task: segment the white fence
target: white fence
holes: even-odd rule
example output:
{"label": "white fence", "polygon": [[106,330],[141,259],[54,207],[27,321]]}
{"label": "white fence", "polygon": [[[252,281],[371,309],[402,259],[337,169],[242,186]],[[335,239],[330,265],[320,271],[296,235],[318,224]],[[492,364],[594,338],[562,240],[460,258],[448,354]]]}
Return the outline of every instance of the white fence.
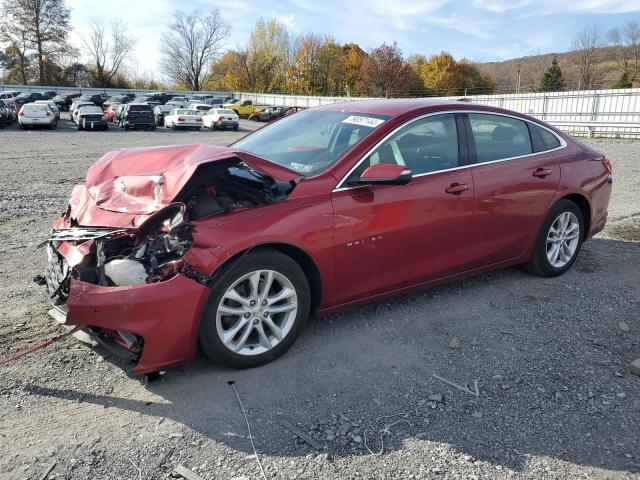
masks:
{"label": "white fence", "polygon": [[[470,96],[464,97],[475,103],[504,108],[527,114],[545,121],[572,134],[584,136],[629,137],[640,138],[640,88],[622,89],[537,93]],[[239,98],[251,99],[254,103],[263,104],[308,107],[362,99],[358,97],[330,97],[248,93],[238,92],[233,95]],[[442,99],[456,100],[462,97],[438,97]]]}
{"label": "white fence", "polygon": [[[545,121],[574,135],[631,138],[640,138],[640,88],[623,89],[560,92],[467,96],[472,102],[509,109],[530,115]],[[368,99],[364,97],[333,97],[237,92],[210,92],[222,97],[232,95],[236,98],[250,99],[257,104],[292,106],[306,108],[339,102]],[[108,89],[60,87],[0,85],[0,90],[36,91],[53,90],[60,92],[104,93],[115,94],[126,92],[121,89]],[[189,94],[194,92],[179,91],[171,93]],[[461,97],[439,97],[443,99],[458,99]],[[145,92],[135,89],[137,95]]]}

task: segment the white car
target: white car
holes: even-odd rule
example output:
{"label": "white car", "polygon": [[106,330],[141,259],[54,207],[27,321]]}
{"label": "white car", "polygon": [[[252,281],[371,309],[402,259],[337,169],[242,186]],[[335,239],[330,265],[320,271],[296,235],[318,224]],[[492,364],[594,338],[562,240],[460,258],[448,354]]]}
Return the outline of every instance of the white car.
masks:
{"label": "white car", "polygon": [[77,102],[76,103],[75,100],[70,109],[70,113],[71,119],[74,124],[77,124],[77,113],[79,108],[86,106],[95,106],[95,104],[91,102],[87,102],[83,101]]}
{"label": "white car", "polygon": [[203,115],[212,108],[211,105],[202,103],[193,102],[188,105],[187,109],[195,112],[200,115]]}
{"label": "white car", "polygon": [[189,103],[189,99],[185,96],[178,96],[174,97],[165,104],[169,106],[173,106],[176,108],[186,108],[186,107]]}
{"label": "white car", "polygon": [[50,107],[56,118],[56,120],[60,120],[60,110],[53,100],[38,100],[34,102],[31,103],[42,104],[46,104]]}
{"label": "white car", "polygon": [[229,109],[219,108],[211,108],[202,116],[203,124],[204,126],[213,130],[218,129],[232,129],[238,132],[239,126],[239,117],[235,112]]}
{"label": "white car", "polygon": [[48,127],[49,129],[53,129],[57,127],[57,119],[48,104],[39,103],[27,103],[21,107],[18,116],[18,121],[21,129],[25,129],[29,126],[33,127],[38,126]]}
{"label": "white car", "polygon": [[165,128],[170,128],[174,129],[181,128],[192,128],[201,129],[203,124],[202,118],[195,110],[181,109],[172,109],[164,119]]}

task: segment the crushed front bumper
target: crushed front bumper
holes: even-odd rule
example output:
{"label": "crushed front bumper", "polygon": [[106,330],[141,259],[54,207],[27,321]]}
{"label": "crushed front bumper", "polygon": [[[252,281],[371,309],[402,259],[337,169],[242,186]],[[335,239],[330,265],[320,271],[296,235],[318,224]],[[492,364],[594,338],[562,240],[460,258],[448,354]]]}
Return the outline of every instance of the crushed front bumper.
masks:
{"label": "crushed front bumper", "polygon": [[163,282],[123,287],[101,286],[71,278],[66,305],[56,307],[50,312],[55,319],[67,325],[86,325],[88,333],[97,340],[108,340],[108,335],[96,335],[98,331],[113,332],[125,332],[141,337],[144,342],[140,353],[131,357],[135,363],[133,374],[142,374],[161,370],[192,360],[195,354],[200,313],[208,294],[208,287],[179,274]]}

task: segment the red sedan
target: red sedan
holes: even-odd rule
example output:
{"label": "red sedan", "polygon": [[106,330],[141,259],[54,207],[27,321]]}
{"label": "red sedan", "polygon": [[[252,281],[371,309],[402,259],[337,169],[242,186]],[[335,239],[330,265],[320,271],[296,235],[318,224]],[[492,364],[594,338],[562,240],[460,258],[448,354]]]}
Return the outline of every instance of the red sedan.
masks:
{"label": "red sedan", "polygon": [[330,105],[296,113],[257,131],[228,147],[193,145],[118,150],[105,155],[89,169],[85,184],[76,186],[66,212],[55,223],[48,244],[47,285],[55,305],[50,313],[64,324],[81,325],[87,334],[129,357],[136,373],[152,372],[191,360],[198,344],[206,356],[230,367],[251,367],[271,361],[292,345],[309,314],[326,312],[408,290],[517,264],[540,276],[558,276],[571,268],[583,242],[604,228],[612,185],[611,163],[602,155],[541,121],[515,112],[465,103],[418,100],[381,100]]}

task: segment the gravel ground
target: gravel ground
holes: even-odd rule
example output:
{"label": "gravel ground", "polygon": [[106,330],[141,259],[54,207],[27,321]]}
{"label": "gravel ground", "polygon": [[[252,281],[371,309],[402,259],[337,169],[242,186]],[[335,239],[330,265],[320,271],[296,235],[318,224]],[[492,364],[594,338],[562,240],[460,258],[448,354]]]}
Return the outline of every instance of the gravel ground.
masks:
{"label": "gravel ground", "polygon": [[[615,187],[610,210],[611,221],[603,234],[586,243],[573,269],[561,278],[541,279],[512,268],[309,321],[299,340],[284,357],[264,367],[243,371],[226,370],[199,360],[148,384],[126,375],[116,361],[70,339],[0,368],[0,479],[37,479],[56,461],[49,479],[168,479],[175,465],[182,464],[207,479],[262,478],[235,392],[236,388],[247,414],[260,461],[267,479],[349,479],[354,478],[515,479],[640,478],[640,377],[629,374],[628,362],[640,356],[640,169],[637,157],[638,142],[598,140],[589,142],[612,158],[615,171]],[[194,142],[229,143],[256,125],[243,121],[242,132],[75,132],[63,121],[57,131],[20,131],[13,127],[1,130],[0,221],[4,238],[0,248],[0,292],[5,301],[0,311],[0,355],[62,331],[46,316],[47,302],[43,291],[30,280],[43,269],[42,243],[53,219],[65,206],[72,188],[99,156],[112,148]],[[321,444],[319,452],[299,440],[281,425],[284,417]],[[480,396],[472,396],[434,378],[433,374],[472,389],[477,379]]]}

